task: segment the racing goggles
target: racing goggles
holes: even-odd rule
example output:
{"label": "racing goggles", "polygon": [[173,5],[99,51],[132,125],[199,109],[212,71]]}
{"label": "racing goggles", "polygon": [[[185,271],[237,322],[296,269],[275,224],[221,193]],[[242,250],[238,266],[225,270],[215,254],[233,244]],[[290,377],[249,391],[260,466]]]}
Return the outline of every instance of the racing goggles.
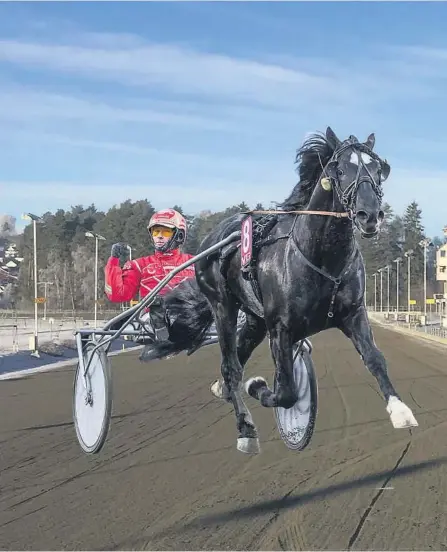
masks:
{"label": "racing goggles", "polygon": [[162,236],[160,237],[168,238],[172,237],[174,233],[174,229],[162,226],[154,226],[150,231],[152,236],[155,237]]}

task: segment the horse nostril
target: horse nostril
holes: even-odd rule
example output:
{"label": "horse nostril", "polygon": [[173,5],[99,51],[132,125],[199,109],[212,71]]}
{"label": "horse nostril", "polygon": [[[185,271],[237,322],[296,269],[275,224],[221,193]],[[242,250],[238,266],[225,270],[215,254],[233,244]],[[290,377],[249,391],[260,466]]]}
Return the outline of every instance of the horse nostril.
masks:
{"label": "horse nostril", "polygon": [[368,213],[366,211],[360,210],[356,213],[357,218],[367,221],[369,217]]}
{"label": "horse nostril", "polygon": [[378,214],[378,219],[381,223],[383,221],[385,216],[384,211],[380,210]]}

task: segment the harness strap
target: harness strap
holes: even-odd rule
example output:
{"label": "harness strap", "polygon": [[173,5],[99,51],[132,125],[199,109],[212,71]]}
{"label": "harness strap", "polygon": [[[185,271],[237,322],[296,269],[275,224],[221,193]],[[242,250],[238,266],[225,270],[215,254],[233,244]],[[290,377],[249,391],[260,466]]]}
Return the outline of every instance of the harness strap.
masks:
{"label": "harness strap", "polygon": [[247,215],[258,214],[281,214],[285,215],[289,214],[302,215],[313,215],[332,216],[338,218],[345,218],[349,217],[349,213],[345,212],[339,212],[312,210],[292,210],[288,211],[280,210],[250,210],[240,212]]}
{"label": "harness strap", "polygon": [[[324,270],[318,267],[306,258],[299,248],[295,240],[295,244],[300,255],[305,263],[311,268],[336,284],[340,284],[342,277],[344,274],[343,270],[339,277],[335,277],[330,274]],[[352,260],[353,255],[352,253],[347,264]],[[356,253],[356,248],[354,248],[353,253]],[[345,265],[344,269],[347,266]]]}
{"label": "harness strap", "polygon": [[[333,318],[333,312],[336,296],[343,277],[345,276],[350,269],[351,265],[359,250],[356,244],[338,277],[334,277],[323,269],[319,268],[306,258],[300,249],[297,242],[293,235],[293,231],[298,219],[298,215],[303,214],[319,214],[327,216],[334,216],[338,218],[344,218],[349,217],[349,213],[345,212],[313,211],[259,211],[254,210],[250,211],[244,211],[244,214],[274,214],[295,214],[291,228],[287,234],[274,237],[268,236],[259,242],[257,247],[258,253],[263,246],[270,245],[282,239],[287,239],[292,238],[296,246],[298,253],[306,264],[315,271],[334,283],[329,309],[327,316],[328,319]],[[252,258],[252,267],[243,270],[247,275],[251,283],[255,295],[262,305],[262,297],[259,284],[254,274],[255,268]],[[239,248],[241,244],[239,243],[237,247]]]}
{"label": "harness strap", "polygon": [[300,250],[296,240],[294,240],[297,250],[304,262],[312,269],[333,282],[334,282],[334,286],[333,291],[331,298],[329,310],[327,316],[329,318],[333,318],[333,310],[336,296],[338,292],[338,289],[342,281],[343,277],[347,274],[351,267],[351,264],[354,260],[358,252],[358,247],[355,245],[352,252],[343,268],[338,277],[333,276],[324,270],[318,267],[308,260]]}
{"label": "harness strap", "polygon": [[254,293],[259,302],[262,304],[262,296],[260,287],[257,279],[254,273],[256,269],[257,255],[259,251],[263,246],[270,245],[282,239],[290,239],[290,232],[289,234],[273,237],[270,236],[259,242],[258,246],[258,250],[256,255],[254,259],[254,264],[241,272],[246,273],[246,277],[250,282]]}

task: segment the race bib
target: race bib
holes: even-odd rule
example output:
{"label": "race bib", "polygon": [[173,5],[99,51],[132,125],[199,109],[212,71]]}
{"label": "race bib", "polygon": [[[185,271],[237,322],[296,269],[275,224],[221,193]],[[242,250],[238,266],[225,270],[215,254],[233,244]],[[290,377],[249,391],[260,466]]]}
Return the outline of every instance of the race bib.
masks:
{"label": "race bib", "polygon": [[253,217],[249,216],[243,220],[241,227],[241,265],[243,269],[250,263],[252,256],[252,218]]}

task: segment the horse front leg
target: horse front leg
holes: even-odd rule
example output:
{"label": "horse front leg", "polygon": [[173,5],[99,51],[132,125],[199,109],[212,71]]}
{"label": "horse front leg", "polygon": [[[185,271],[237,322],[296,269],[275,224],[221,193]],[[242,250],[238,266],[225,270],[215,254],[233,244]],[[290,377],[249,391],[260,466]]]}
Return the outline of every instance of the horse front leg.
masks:
{"label": "horse front leg", "polygon": [[270,345],[272,356],[274,360],[276,368],[275,376],[278,383],[277,392],[275,393],[269,388],[265,379],[261,377],[250,378],[245,384],[245,389],[248,394],[259,401],[265,407],[282,407],[288,409],[292,407],[298,399],[298,393],[295,387],[293,373],[293,341],[290,332],[279,324],[270,330]]}
{"label": "horse front leg", "polygon": [[251,415],[243,400],[242,395],[243,385],[242,387],[243,368],[239,360],[238,355],[236,337],[236,326],[238,310],[237,306],[232,302],[230,298],[226,298],[225,303],[219,302],[212,304],[217,332],[219,337],[219,341],[221,350],[221,372],[229,398],[233,404],[234,410],[236,415],[238,432],[237,445],[237,449],[242,452],[250,454],[256,454],[260,452],[260,448],[257,430]]}
{"label": "horse front leg", "polygon": [[418,423],[415,418],[411,410],[406,404],[402,402],[388,375],[386,362],[383,353],[376,347],[371,328],[365,308],[362,304],[354,314],[347,319],[339,326],[341,330],[353,343],[367,368],[376,379],[387,404],[386,410],[390,416],[391,422],[394,428],[404,428],[417,427]]}

